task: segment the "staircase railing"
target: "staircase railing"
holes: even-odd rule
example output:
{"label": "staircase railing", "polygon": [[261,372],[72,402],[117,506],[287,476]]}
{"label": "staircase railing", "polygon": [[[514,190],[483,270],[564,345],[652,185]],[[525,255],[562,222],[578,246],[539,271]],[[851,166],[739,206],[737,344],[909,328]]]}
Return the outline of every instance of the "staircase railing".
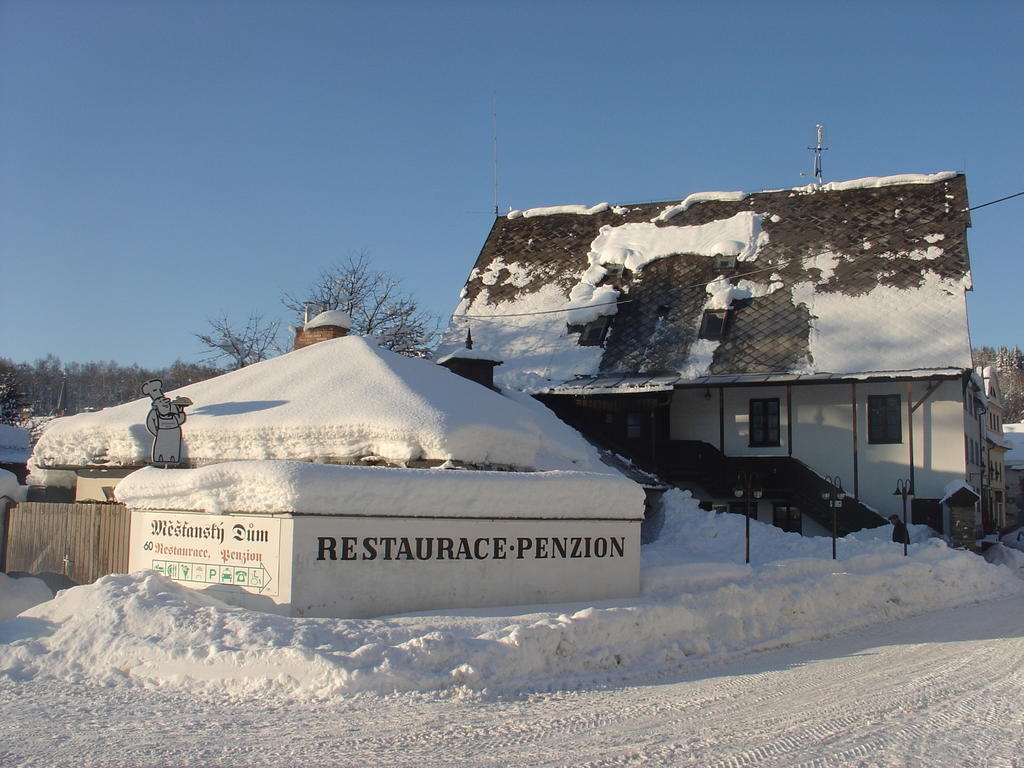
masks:
{"label": "staircase railing", "polygon": [[[787,502],[798,508],[800,512],[830,531],[832,527],[832,511],[827,500],[821,497],[831,488],[824,478],[798,459],[787,456],[747,457],[729,457],[710,444],[699,441],[671,441],[668,450],[663,452],[657,468],[659,474],[675,484],[691,482],[699,485],[715,498],[731,498],[739,472],[757,473],[763,490],[763,498]],[[846,496],[837,515],[837,534],[841,536],[863,528],[878,527],[886,522],[878,513],[851,496]]]}

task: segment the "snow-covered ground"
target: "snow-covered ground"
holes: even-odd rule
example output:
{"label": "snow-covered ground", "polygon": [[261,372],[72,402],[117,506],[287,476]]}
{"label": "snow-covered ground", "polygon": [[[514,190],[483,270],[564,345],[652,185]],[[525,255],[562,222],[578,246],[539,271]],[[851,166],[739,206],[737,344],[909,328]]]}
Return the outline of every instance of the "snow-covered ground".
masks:
{"label": "snow-covered ground", "polygon": [[[980,765],[971,744],[1020,759],[1024,582],[1013,569],[927,539],[911,545],[909,558],[890,540],[888,527],[838,541],[839,562],[830,559],[831,540],[806,538],[754,523],[751,566],[743,564],[743,517],[700,511],[683,492],[671,492],[659,540],[644,547],[643,593],[639,598],[586,605],[536,606],[362,620],[290,619],[230,608],[150,572],[106,577],[93,585],[73,588],[0,624],[0,765],[333,765],[554,764]],[[933,760],[923,745],[934,735],[943,738]]]}
{"label": "snow-covered ground", "polygon": [[1017,768],[1024,750],[1020,703],[1024,694],[1022,596],[932,612],[811,643],[748,655],[723,664],[699,664],[623,684],[543,690],[501,697],[462,690],[307,700],[219,695],[191,688],[109,686],[41,679],[20,682],[0,676],[0,765],[19,768],[192,766],[217,767],[296,766],[472,766],[693,766],[701,768],[793,768],[800,765],[821,768]]}

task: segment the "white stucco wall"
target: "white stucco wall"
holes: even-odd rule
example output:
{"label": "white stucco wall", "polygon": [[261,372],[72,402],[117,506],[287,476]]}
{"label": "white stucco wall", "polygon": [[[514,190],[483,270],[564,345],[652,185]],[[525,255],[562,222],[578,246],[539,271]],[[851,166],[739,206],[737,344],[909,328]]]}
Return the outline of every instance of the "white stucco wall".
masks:
{"label": "white stucco wall", "polygon": [[132,510],[129,570],[153,569],[190,588],[204,591],[227,603],[260,611],[294,616],[360,618],[424,610],[571,602],[636,596],[639,592],[640,550],[640,520],[479,519],[270,514],[217,515],[182,511]]}
{"label": "white stucco wall", "polygon": [[[893,493],[898,479],[909,479],[910,448],[906,414],[908,395],[906,382],[858,382],[854,387],[851,383],[791,385],[788,405],[786,386],[739,387],[720,391],[724,406],[724,453],[731,456],[794,456],[821,475],[839,475],[848,494],[854,492],[855,457],[859,500],[887,515],[902,503]],[[914,434],[914,479],[918,498],[941,498],[949,481],[963,480],[969,470],[964,448],[965,430],[976,429],[976,423],[964,408],[961,383],[956,379],[941,382],[913,414]],[[705,389],[678,390],[671,406],[671,439],[704,441],[716,447],[720,445],[719,390],[711,388],[712,400],[704,399]],[[873,444],[868,441],[868,396],[891,394],[901,395],[902,442],[894,444]],[[780,402],[780,445],[771,447],[749,446],[748,416],[750,399],[778,398]],[[928,381],[915,381],[910,392],[911,403],[918,403],[927,393]],[[854,397],[856,401],[856,443],[854,439]],[[790,412],[793,423],[790,437]]]}

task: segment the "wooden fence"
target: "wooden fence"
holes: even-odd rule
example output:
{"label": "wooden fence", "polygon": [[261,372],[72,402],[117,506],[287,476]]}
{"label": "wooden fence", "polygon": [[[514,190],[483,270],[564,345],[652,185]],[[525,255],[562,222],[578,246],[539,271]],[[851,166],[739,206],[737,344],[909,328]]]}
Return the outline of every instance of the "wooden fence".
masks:
{"label": "wooden fence", "polygon": [[7,517],[4,568],[7,572],[19,572],[41,577],[54,589],[89,583],[108,573],[127,573],[130,516],[126,507],[118,504],[22,502],[8,510]]}

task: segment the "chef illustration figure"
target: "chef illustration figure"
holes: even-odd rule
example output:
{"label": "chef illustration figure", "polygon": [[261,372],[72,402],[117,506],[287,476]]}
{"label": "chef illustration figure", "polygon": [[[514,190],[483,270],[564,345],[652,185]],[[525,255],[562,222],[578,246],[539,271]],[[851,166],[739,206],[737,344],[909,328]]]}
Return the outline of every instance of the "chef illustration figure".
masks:
{"label": "chef illustration figure", "polygon": [[161,379],[152,379],[142,385],[142,392],[151,398],[152,405],[146,420],[146,428],[154,437],[151,455],[152,463],[173,464],[179,463],[181,458],[181,426],[186,420],[185,407],[193,404],[188,397],[177,397],[173,401],[163,393]]}

